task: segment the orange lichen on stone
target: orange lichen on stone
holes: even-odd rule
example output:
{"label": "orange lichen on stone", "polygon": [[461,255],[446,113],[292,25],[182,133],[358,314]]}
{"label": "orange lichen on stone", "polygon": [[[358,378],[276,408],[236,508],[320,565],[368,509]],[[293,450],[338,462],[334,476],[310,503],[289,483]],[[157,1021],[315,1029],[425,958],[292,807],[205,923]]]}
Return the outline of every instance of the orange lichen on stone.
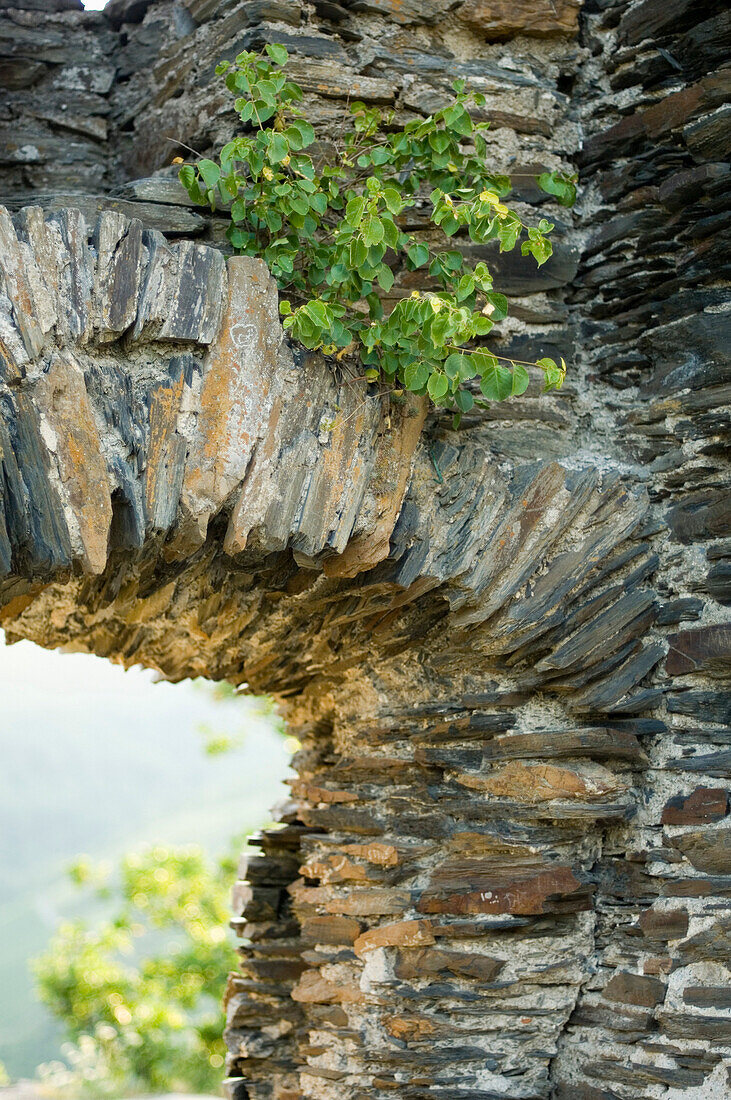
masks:
{"label": "orange lichen on stone", "polygon": [[367,868],[355,863],[340,855],[332,855],[323,860],[312,860],[300,868],[300,873],[310,879],[318,879],[324,884],[346,882],[368,881],[369,877]]}
{"label": "orange lichen on stone", "polygon": [[427,399],[410,396],[407,402],[392,418],[395,422],[391,430],[382,433],[378,442],[375,462],[377,478],[374,488],[376,500],[376,518],[372,530],[351,540],[342,554],[326,561],[324,565],[325,575],[333,577],[352,577],[371,568],[387,557],[391,538],[401,508],[411,472],[414,453],[425,421],[428,405]]}
{"label": "orange lichen on stone", "polygon": [[312,804],[331,804],[346,803],[358,801],[358,796],[356,792],[345,790],[332,790],[311,785],[303,781],[292,781],[291,786],[292,792],[295,797],[305,799]]}
{"label": "orange lichen on stone", "polygon": [[189,450],[181,501],[193,521],[180,545],[180,553],[191,552],[190,538],[202,545],[205,538],[209,518],[244,478],[257,440],[268,419],[269,396],[276,365],[276,356],[282,337],[278,319],[276,287],[263,261],[253,257],[239,256],[228,260],[228,302],[220,330],[206,357],[197,426],[197,441]]}
{"label": "orange lichen on stone", "polygon": [[498,796],[534,803],[557,799],[586,799],[603,798],[623,789],[621,782],[615,774],[601,765],[595,764],[566,768],[547,763],[525,764],[519,761],[512,761],[490,776],[479,776],[462,773],[456,777],[463,786]]}
{"label": "orange lichen on stone", "polygon": [[297,1002],[316,1004],[323,1004],[364,1003],[366,998],[358,987],[343,983],[330,981],[321,975],[318,970],[313,969],[305,972],[291,991],[291,998]]}
{"label": "orange lichen on stone", "polygon": [[409,890],[397,889],[361,888],[343,897],[331,897],[325,904],[325,910],[330,913],[357,916],[374,916],[389,915],[401,913],[408,907],[411,901],[411,896]]}
{"label": "orange lichen on stone", "polygon": [[436,1025],[425,1016],[396,1016],[386,1017],[383,1022],[388,1033],[400,1041],[411,1041],[428,1038],[437,1031]]}
{"label": "orange lichen on stone", "polygon": [[468,0],[459,10],[458,17],[473,30],[491,40],[504,40],[520,34],[540,38],[571,36],[577,34],[580,0]]}
{"label": "orange lichen on stone", "polygon": [[107,559],[107,547],[112,515],[111,494],[101,442],[85,386],[83,370],[68,352],[55,354],[48,370],[38,381],[38,393],[43,411],[42,426],[50,451],[56,455],[61,486],[60,490],[70,524],[71,537],[80,540],[80,555],[84,571],[97,575],[104,570]]}
{"label": "orange lichen on stone", "polygon": [[369,951],[377,948],[397,946],[404,947],[410,947],[435,944],[431,921],[418,919],[398,922],[376,928],[364,933],[356,939],[353,949],[357,956],[361,957]]}
{"label": "orange lichen on stone", "polygon": [[591,908],[590,895],[569,866],[559,866],[522,878],[517,876],[511,883],[499,882],[484,889],[453,893],[424,894],[417,905],[419,911],[431,914],[474,914],[483,913],[525,915],[532,915],[551,911],[554,902],[561,897],[577,895],[571,906],[575,911]]}
{"label": "orange lichen on stone", "polygon": [[388,844],[375,842],[366,844],[354,844],[344,845],[341,850],[347,854],[355,856],[382,867],[393,867],[399,863],[399,856],[396,848]]}

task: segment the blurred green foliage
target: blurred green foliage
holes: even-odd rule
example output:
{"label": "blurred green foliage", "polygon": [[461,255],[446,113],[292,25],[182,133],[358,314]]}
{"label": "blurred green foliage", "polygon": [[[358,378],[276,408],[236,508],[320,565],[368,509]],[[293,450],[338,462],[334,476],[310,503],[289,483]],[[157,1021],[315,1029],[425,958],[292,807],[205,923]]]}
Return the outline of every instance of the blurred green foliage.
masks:
{"label": "blurred green foliage", "polygon": [[229,888],[236,868],[233,857],[211,862],[200,847],[155,847],[124,857],[115,876],[83,859],[71,868],[71,877],[82,889],[94,890],[109,902],[111,914],[92,929],[82,922],[64,923],[34,965],[40,997],[66,1028],[70,1042],[64,1051],[70,1066],[54,1063],[40,1070],[46,1082],[63,1090],[101,1095],[164,1091],[218,1092],[224,1059],[222,997],[227,973],[235,964],[235,954],[226,934]]}
{"label": "blurred green foliage", "polygon": [[[33,967],[39,996],[65,1028],[69,1041],[62,1050],[67,1063],[53,1062],[39,1068],[39,1076],[55,1090],[76,1100],[83,1096],[114,1097],[151,1092],[220,1092],[225,1057],[223,995],[228,972],[236,967],[236,955],[226,931],[229,918],[229,895],[243,838],[236,837],[227,856],[212,861],[201,847],[152,847],[124,856],[118,868],[82,857],[69,868],[70,881],[102,903],[107,917],[91,925],[84,921],[63,923]],[[221,713],[225,727],[233,716],[243,727],[236,735],[201,726],[206,754],[215,755],[242,746],[247,718],[265,719],[281,735],[286,730],[271,698],[246,696],[247,708],[242,708],[242,693],[227,682],[214,683],[198,680],[195,685],[218,702],[237,706]],[[300,746],[292,738],[292,752]]]}

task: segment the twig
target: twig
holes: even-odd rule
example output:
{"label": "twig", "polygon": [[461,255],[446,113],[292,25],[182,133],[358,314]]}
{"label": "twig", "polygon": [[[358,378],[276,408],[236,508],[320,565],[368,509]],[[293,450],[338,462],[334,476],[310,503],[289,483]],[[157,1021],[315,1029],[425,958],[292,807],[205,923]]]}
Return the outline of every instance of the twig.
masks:
{"label": "twig", "polygon": [[203,157],[203,154],[176,138],[166,135],[165,134],[164,139],[174,143],[186,149],[191,152],[195,155],[199,157]]}
{"label": "twig", "polygon": [[481,351],[485,352],[498,360],[521,365],[535,367],[540,367],[540,364],[534,361],[524,361],[495,354],[494,352],[481,348],[469,349],[446,343],[445,347],[456,352],[467,355],[476,354],[480,353]]}

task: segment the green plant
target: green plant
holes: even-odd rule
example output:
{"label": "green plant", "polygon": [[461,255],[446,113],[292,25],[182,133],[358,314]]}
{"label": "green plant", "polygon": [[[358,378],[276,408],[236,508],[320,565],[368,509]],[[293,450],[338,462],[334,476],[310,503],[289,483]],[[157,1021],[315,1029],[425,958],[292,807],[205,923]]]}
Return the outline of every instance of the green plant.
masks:
{"label": "green plant", "polygon": [[[463,81],[455,81],[453,101],[432,115],[397,128],[391,114],[358,102],[352,105],[352,129],[341,136],[329,161],[298,104],[302,89],[284,75],[288,52],[278,44],[265,46],[266,56],[247,51],[216,67],[234,98],[245,131],[224,146],[217,161],[205,159],[183,165],[179,176],[195,204],[230,207],[229,239],[235,250],[264,258],[285,296],[279,305],[287,331],[306,347],[364,366],[367,381],[382,381],[397,401],[404,390],[428,395],[434,404],[456,410],[455,422],[473,406],[524,394],[529,382],[527,365],[541,368],[547,389],[560,388],[567,368],[547,357],[534,364],[505,359],[480,343],[507,312],[507,298],[494,290],[489,267],[482,261],[471,267],[450,238],[483,243],[497,238],[501,252],[520,246],[541,265],[551,256],[553,224],[544,219],[529,227],[502,200],[512,190],[509,177],[487,170],[486,122],[474,122],[467,107],[485,107],[485,97],[467,92]],[[554,171],[537,176],[539,186],[563,205],[571,205],[576,195],[573,178]],[[399,296],[389,311],[382,303],[400,273],[422,270],[424,288]],[[477,402],[468,384],[474,379],[480,386]]]}
{"label": "green plant", "polygon": [[33,963],[41,998],[63,1023],[72,1043],[65,1051],[71,1068],[53,1062],[42,1074],[51,1085],[73,1092],[117,1096],[138,1092],[191,1091],[213,1093],[219,1088],[224,1058],[222,997],[227,973],[235,964],[235,953],[225,934],[230,883],[234,875],[235,859],[229,857],[212,866],[199,848],[156,848],[125,856],[116,879],[108,883],[108,872],[80,859],[69,872],[76,885],[94,889],[115,908],[113,914],[91,928],[80,922],[62,924],[43,955]]}

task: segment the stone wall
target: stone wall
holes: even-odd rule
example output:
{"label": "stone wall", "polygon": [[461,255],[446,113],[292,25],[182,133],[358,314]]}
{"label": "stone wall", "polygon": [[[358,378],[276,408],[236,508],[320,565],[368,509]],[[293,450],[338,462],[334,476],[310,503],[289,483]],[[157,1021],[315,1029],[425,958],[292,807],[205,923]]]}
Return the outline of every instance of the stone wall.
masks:
{"label": "stone wall", "polygon": [[[727,1096],[731,1061],[728,972],[729,578],[727,293],[729,18],[723,4],[668,0],[507,3],[498,0],[182,3],[113,0],[103,15],[30,0],[2,11],[0,79],[13,89],[5,105],[2,174],[0,237],[4,297],[0,311],[0,616],[7,634],[157,667],[167,678],[223,677],[281,697],[303,746],[281,827],[256,837],[233,897],[242,958],[227,995],[231,1088],[236,1098],[439,1096],[449,1100],[640,1100]],[[559,353],[572,362],[565,390],[496,406],[458,431],[416,402],[397,416],[318,359],[288,345],[277,322],[276,291],[260,263],[222,256],[224,220],[190,208],[166,166],[183,142],[204,153],[231,134],[235,122],[210,74],[217,58],[275,39],[287,43],[313,119],[333,132],[349,95],[396,106],[399,118],[438,104],[457,74],[487,93],[496,162],[516,174],[516,202],[545,208],[561,234],[549,265],[490,255],[513,313],[499,338],[516,358]],[[564,164],[581,168],[580,203],[568,216],[533,188],[531,172]]]}

